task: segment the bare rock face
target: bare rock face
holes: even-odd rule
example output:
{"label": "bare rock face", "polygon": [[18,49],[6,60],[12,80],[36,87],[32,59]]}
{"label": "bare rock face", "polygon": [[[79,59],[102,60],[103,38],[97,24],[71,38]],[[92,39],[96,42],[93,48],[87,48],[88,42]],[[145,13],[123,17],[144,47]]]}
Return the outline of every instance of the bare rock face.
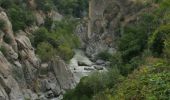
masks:
{"label": "bare rock face", "polygon": [[4,11],[0,11],[0,19],[4,21],[5,22],[5,26],[3,30],[3,31],[5,34],[5,36],[11,40],[10,43],[10,44],[16,52],[17,50],[17,44],[15,40],[14,33],[13,35],[12,25],[7,16],[5,12]]}
{"label": "bare rock face", "polygon": [[5,91],[3,87],[0,85],[0,100],[9,100],[8,96]]}
{"label": "bare rock face", "polygon": [[12,70],[12,66],[5,58],[1,52],[0,53],[0,66],[1,64],[0,69],[1,69],[0,72],[0,87],[1,85],[3,89],[0,90],[3,92],[4,92],[4,89],[6,93],[4,94],[7,94],[9,96],[10,100],[20,100],[24,99],[21,91],[20,90],[19,86],[17,82],[13,77],[11,72]]}
{"label": "bare rock face", "polygon": [[137,4],[139,3],[138,1],[140,0],[90,0],[89,3],[89,15],[88,22],[86,18],[86,20],[77,26],[76,33],[79,37],[85,49],[87,55],[93,58],[97,54],[104,51],[113,51],[110,53],[114,53],[117,47],[117,41],[123,32],[124,26],[125,26],[130,23],[137,20],[140,13],[141,12],[145,10],[145,7],[141,5],[143,4]]}
{"label": "bare rock face", "polygon": [[40,63],[38,58],[35,56],[34,49],[32,46],[30,41],[29,38],[24,35],[18,35],[16,38],[16,40],[18,44],[19,55],[21,60],[21,62],[23,66],[24,73],[26,74],[25,77],[27,81],[27,82],[32,83],[35,79],[36,81],[36,77],[37,69],[40,65],[39,63]]}
{"label": "bare rock face", "polygon": [[64,62],[63,60],[62,60],[58,57],[54,58],[53,59],[51,65],[54,71],[56,77],[62,89],[66,89],[65,90],[73,88],[75,86],[75,82],[74,77],[72,73],[68,67]]}

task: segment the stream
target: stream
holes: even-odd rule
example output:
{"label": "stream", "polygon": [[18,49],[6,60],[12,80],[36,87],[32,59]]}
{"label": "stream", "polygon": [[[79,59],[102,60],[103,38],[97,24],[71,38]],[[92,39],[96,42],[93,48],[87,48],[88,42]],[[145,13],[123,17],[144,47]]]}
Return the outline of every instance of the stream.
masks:
{"label": "stream", "polygon": [[71,70],[74,76],[77,83],[79,83],[80,79],[85,76],[87,76],[96,71],[103,72],[103,71],[107,71],[107,69],[105,67],[105,61],[101,60],[96,61],[98,62],[93,62],[86,56],[82,50],[78,49],[75,50],[75,55],[73,57],[70,61],[69,66],[70,66],[70,70]]}

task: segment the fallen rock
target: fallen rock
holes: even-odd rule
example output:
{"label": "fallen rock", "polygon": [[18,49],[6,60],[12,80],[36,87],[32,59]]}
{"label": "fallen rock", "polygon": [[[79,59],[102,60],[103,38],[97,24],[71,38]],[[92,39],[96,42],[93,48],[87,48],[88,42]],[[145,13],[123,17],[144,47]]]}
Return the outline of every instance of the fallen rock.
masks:
{"label": "fallen rock", "polygon": [[90,71],[94,70],[94,68],[88,67],[84,67],[84,70]]}
{"label": "fallen rock", "polygon": [[99,58],[96,62],[97,65],[100,65],[105,64],[105,61],[100,59]]}
{"label": "fallen rock", "polygon": [[103,66],[96,65],[92,66],[97,70],[103,70],[104,69]]}
{"label": "fallen rock", "polygon": [[52,59],[51,65],[55,74],[56,77],[62,89],[66,89],[65,90],[74,88],[76,84],[75,80],[74,79],[73,73],[71,71],[62,59],[58,57],[56,57]]}

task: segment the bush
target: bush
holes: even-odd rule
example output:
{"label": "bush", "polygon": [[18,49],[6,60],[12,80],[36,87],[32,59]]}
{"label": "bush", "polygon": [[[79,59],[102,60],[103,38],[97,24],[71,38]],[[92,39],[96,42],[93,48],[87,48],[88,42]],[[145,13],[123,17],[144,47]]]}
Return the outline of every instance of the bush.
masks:
{"label": "bush", "polygon": [[[127,79],[125,80],[120,84],[118,84],[117,89],[115,93],[112,93],[115,95],[111,97],[115,98],[112,100],[116,100],[121,98],[124,100],[124,99],[129,100],[149,100],[169,100],[169,94],[170,82],[168,81],[170,76],[170,73],[168,72],[169,68],[166,64],[162,64],[164,63],[158,61],[159,59],[155,62],[157,63],[152,63],[153,64],[148,67],[149,66],[141,66],[139,70],[135,70],[133,74],[129,75]],[[148,62],[150,63],[152,62]]]}
{"label": "bush", "polygon": [[27,9],[25,9],[17,5],[13,5],[9,10],[8,8],[8,14],[10,19],[13,26],[13,30],[16,31],[21,30],[19,29],[23,29],[23,30],[27,27],[25,26],[30,26],[34,23],[35,19],[34,14],[33,16],[32,12]]}
{"label": "bush", "polygon": [[3,41],[9,44],[11,44],[12,40],[8,35],[5,35],[3,39],[5,40]]}
{"label": "bush", "polygon": [[47,40],[49,36],[49,33],[47,29],[43,27],[42,27],[40,28],[33,33],[34,37],[33,35],[33,41],[32,39],[33,46],[38,47],[36,46],[42,42],[48,41]]}
{"label": "bush", "polygon": [[149,46],[151,50],[154,54],[155,55],[159,56],[162,55],[164,47],[164,42],[167,34],[170,34],[170,24],[166,25],[163,25],[161,26],[154,32],[149,41]]}
{"label": "bush", "polygon": [[0,46],[0,51],[5,55],[7,52],[5,47],[4,46]]}
{"label": "bush", "polygon": [[104,52],[100,52],[97,56],[97,59],[101,59],[106,61],[110,61],[110,60],[112,57],[112,55],[106,51],[102,51]]}
{"label": "bush", "polygon": [[84,14],[88,12],[88,0],[53,0],[53,1],[56,5],[60,13],[67,15],[70,15],[76,17],[82,17],[86,15]]}
{"label": "bush", "polygon": [[37,9],[42,10],[46,12],[51,11],[53,7],[53,5],[52,0],[35,0],[35,1],[37,5]]}
{"label": "bush", "polygon": [[4,20],[0,20],[0,28],[1,30],[4,29],[5,25],[5,21]]}
{"label": "bush", "polygon": [[122,77],[121,77],[116,69],[114,69],[110,71],[105,73],[97,73],[97,72],[87,77],[82,78],[80,82],[74,90],[72,90],[64,95],[64,99],[62,100],[81,100],[81,97],[87,98],[87,100],[92,100],[93,96],[101,92],[102,91],[106,90],[105,89],[114,87],[115,84],[121,80],[122,80]]}
{"label": "bush", "polygon": [[166,35],[166,38],[164,44],[164,54],[167,59],[170,59],[170,33]]}
{"label": "bush", "polygon": [[43,62],[45,62],[50,61],[53,56],[55,56],[55,50],[52,46],[51,44],[50,46],[50,44],[46,42],[41,42],[43,43],[38,44],[37,49],[37,51],[36,51],[39,56]]}
{"label": "bush", "polygon": [[69,45],[65,44],[64,45],[60,45],[58,49],[59,49],[59,53],[60,57],[67,61],[72,58],[74,53],[72,49]]}

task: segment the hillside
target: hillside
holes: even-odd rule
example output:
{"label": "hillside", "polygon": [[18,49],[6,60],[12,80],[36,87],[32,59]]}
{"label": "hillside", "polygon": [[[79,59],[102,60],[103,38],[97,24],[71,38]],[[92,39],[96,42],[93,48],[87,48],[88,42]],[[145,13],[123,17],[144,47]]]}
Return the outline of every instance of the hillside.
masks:
{"label": "hillside", "polygon": [[0,0],[0,100],[169,100],[170,96],[170,13],[170,0]]}

